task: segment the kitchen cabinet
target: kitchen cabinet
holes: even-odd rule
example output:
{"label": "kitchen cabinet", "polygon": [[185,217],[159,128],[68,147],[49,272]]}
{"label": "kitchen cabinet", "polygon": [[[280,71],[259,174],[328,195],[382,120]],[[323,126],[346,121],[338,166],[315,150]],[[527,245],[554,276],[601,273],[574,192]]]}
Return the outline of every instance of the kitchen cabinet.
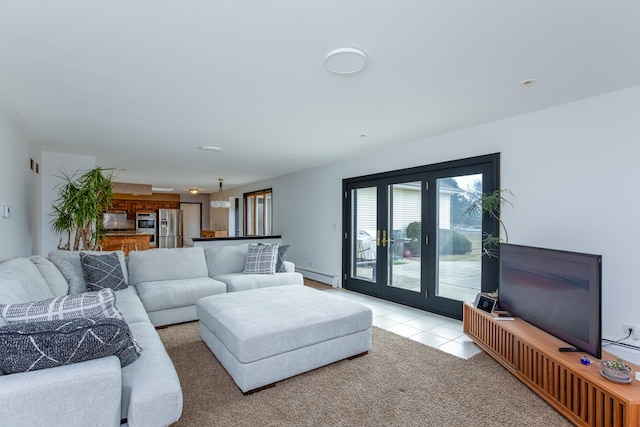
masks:
{"label": "kitchen cabinet", "polygon": [[111,204],[110,210],[120,211],[124,211],[128,210],[128,204],[126,200],[112,199]]}
{"label": "kitchen cabinet", "polygon": [[111,204],[111,210],[118,210],[127,211],[127,219],[135,219],[138,212],[154,212],[159,209],[180,209],[180,201],[137,200],[117,199],[112,199]]}

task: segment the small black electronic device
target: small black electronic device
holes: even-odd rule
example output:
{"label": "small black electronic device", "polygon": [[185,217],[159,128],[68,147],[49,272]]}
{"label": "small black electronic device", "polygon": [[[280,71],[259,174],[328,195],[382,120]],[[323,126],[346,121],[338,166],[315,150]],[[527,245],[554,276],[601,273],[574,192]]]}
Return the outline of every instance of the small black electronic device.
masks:
{"label": "small black electronic device", "polygon": [[500,312],[496,314],[499,316],[497,317],[512,317],[514,316],[510,313],[506,312]]}
{"label": "small black electronic device", "polygon": [[494,309],[496,304],[496,300],[481,293],[478,293],[474,303],[474,307],[484,311],[488,313],[492,313]]}

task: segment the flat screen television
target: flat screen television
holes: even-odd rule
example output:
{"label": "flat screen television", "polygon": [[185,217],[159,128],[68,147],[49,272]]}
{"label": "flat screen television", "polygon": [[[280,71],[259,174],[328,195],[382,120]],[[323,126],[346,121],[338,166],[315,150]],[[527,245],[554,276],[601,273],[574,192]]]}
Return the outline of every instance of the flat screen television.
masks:
{"label": "flat screen television", "polygon": [[499,307],[566,342],[573,347],[568,349],[587,353],[601,359],[601,256],[588,254],[509,244],[501,244],[499,259]]}

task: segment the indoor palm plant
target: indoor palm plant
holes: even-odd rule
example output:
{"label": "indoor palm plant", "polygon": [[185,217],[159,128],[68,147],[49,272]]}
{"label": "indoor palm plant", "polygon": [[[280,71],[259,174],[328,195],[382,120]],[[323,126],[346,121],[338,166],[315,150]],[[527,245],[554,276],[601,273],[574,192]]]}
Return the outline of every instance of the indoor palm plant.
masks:
{"label": "indoor palm plant", "polygon": [[501,241],[508,242],[508,233],[504,223],[501,218],[501,208],[506,205],[513,207],[512,203],[508,200],[506,196],[513,196],[513,193],[508,189],[499,189],[489,193],[480,193],[478,197],[474,200],[468,208],[466,213],[481,216],[487,215],[498,222],[499,226],[504,232],[504,239],[500,238],[499,233],[496,237],[491,233],[483,233],[482,243],[483,249],[483,253],[490,257],[497,257],[499,253],[499,245]]}
{"label": "indoor palm plant", "polygon": [[[63,183],[58,186],[58,197],[53,206],[53,212],[54,218],[51,223],[52,230],[62,235],[57,248],[65,250],[93,250],[99,248],[100,242],[106,232],[102,223],[103,214],[109,207],[112,194],[112,186],[113,170],[98,167],[91,170],[86,171],[79,176],[79,171],[71,175],[62,172]],[[66,234],[67,241],[63,245],[63,239]]]}

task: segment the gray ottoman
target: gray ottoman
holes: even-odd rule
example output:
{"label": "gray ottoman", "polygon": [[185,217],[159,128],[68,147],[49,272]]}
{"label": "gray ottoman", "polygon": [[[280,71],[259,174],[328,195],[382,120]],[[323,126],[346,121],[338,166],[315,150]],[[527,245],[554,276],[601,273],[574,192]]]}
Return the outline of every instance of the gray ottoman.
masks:
{"label": "gray ottoman", "polygon": [[294,285],[258,289],[215,295],[199,299],[196,306],[201,337],[244,393],[267,386],[279,381],[337,361],[366,353],[371,347],[372,312],[367,306],[303,286]]}

